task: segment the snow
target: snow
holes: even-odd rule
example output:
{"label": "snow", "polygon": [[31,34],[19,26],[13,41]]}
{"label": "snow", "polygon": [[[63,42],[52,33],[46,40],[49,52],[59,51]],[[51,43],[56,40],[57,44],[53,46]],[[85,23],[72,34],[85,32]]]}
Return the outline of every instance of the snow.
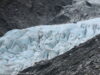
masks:
{"label": "snow", "polygon": [[33,63],[40,61],[40,60],[44,60],[54,58],[54,57],[64,53],[65,52],[69,51],[71,49],[75,46],[78,46],[79,44],[84,42],[100,33],[100,18],[97,18],[88,20],[84,21],[81,21],[77,23],[73,23],[57,25],[38,26],[24,29],[20,30],[21,29],[16,29],[8,32],[2,37],[0,39],[0,74],[6,74],[15,75],[20,71],[24,69],[33,65],[35,64]]}

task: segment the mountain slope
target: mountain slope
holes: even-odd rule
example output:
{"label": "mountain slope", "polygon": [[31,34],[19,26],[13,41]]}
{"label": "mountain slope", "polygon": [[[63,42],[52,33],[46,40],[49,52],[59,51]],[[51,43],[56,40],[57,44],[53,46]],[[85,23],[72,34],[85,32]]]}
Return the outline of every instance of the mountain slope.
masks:
{"label": "mountain slope", "polygon": [[[34,65],[35,62],[38,62],[42,60],[47,60],[55,57],[56,56],[60,55],[68,51],[74,47],[74,46],[78,46],[79,44],[84,42],[98,34],[100,34],[100,18],[94,18],[96,19],[85,20],[87,21],[82,21],[75,23],[65,24],[57,25],[49,26],[51,25],[45,26],[39,26],[23,29],[17,29],[10,31],[4,35],[4,36],[0,38],[0,72],[2,74],[9,73],[13,75],[17,74],[20,71],[24,69],[33,65]],[[27,63],[24,63],[25,62]]]}
{"label": "mountain slope", "polygon": [[17,75],[26,75],[24,74],[33,75],[99,75],[100,73],[100,35],[97,36],[88,41],[84,43],[79,45],[79,46],[74,48],[67,52],[53,59],[48,61],[49,60],[45,61],[42,61],[36,64],[35,65],[35,66],[30,67],[24,70]]}
{"label": "mountain slope", "polygon": [[1,36],[7,32],[8,31],[12,29],[16,29],[25,28],[33,26],[42,25],[48,25],[59,24],[72,22],[76,22],[82,20],[87,20],[93,18],[100,17],[100,7],[98,3],[99,3],[98,0],[94,0],[96,1],[94,3],[93,0],[0,0],[0,34]]}
{"label": "mountain slope", "polygon": [[[39,25],[48,23],[51,19],[55,17],[62,9],[62,6],[68,5],[72,4],[72,0],[0,0],[0,27],[2,30],[2,31],[0,30],[0,32],[2,32],[1,36],[2,35],[9,30],[19,28],[19,29],[21,28],[25,28],[27,27]],[[2,24],[2,20],[6,22],[4,22]],[[10,29],[8,29],[8,24],[9,26]],[[66,17],[65,19],[67,19]],[[4,30],[5,29],[7,30]]]}

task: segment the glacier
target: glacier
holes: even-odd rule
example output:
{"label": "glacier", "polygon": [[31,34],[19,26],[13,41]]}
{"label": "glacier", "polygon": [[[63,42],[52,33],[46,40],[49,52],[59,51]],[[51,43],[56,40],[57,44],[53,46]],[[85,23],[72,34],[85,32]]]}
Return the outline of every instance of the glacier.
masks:
{"label": "glacier", "polygon": [[35,64],[35,62],[39,62],[38,61],[51,59],[68,51],[74,47],[74,46],[78,46],[81,43],[83,43],[89,39],[90,39],[99,34],[100,34],[100,18],[94,18],[96,19],[85,20],[87,21],[82,21],[75,23],[62,24],[56,25],[45,25],[37,26],[29,28],[23,29],[15,29],[8,32],[2,37],[0,37],[0,74],[6,74],[15,75],[20,71]]}

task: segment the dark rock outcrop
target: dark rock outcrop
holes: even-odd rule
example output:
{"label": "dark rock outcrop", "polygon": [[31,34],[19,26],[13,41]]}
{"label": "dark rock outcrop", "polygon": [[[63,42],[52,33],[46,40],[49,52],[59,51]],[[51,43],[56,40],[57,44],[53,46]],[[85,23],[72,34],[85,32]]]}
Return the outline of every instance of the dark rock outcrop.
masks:
{"label": "dark rock outcrop", "polygon": [[27,75],[25,74],[32,75],[99,75],[100,73],[100,35],[97,36],[88,41],[84,43],[79,45],[79,46],[74,48],[67,52],[51,60],[43,61],[39,62],[39,63],[32,67],[30,67],[24,70],[17,75]]}
{"label": "dark rock outcrop", "polygon": [[[51,21],[63,8],[61,7],[63,6],[72,4],[72,0],[0,0],[0,30],[1,28],[0,32],[0,36],[1,35],[8,31],[9,30],[19,28],[24,28],[28,27],[33,26],[44,24],[48,24],[50,20]],[[57,22],[61,23],[59,21],[59,20]],[[56,23],[55,21],[54,24]],[[9,29],[8,27],[9,24]],[[66,18],[67,20],[67,17]],[[62,22],[63,24],[63,21]]]}
{"label": "dark rock outcrop", "polygon": [[3,19],[5,19],[9,25],[17,25],[19,29],[20,28],[23,28],[28,27],[34,25],[45,24],[54,17],[62,10],[62,6],[67,5],[72,3],[72,0],[58,0],[60,1],[56,0],[1,0],[0,13],[2,15]]}
{"label": "dark rock outcrop", "polygon": [[94,3],[90,1],[92,0],[87,1],[89,0],[0,0],[0,35],[2,35],[9,30],[19,28],[19,29],[21,28],[25,28],[38,25],[45,25],[50,24],[50,25],[54,24],[58,24],[72,22],[76,22],[82,20],[90,19],[91,18],[100,17],[100,6],[98,5],[92,4]]}

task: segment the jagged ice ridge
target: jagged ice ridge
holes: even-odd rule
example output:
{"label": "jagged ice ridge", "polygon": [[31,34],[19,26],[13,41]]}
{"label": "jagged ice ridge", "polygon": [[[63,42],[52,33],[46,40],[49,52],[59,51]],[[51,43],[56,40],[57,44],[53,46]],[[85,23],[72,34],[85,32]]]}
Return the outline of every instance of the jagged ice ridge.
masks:
{"label": "jagged ice ridge", "polygon": [[0,74],[4,74],[9,73],[12,75],[15,75],[20,71],[30,66],[34,65],[34,63],[39,61],[42,60],[50,59],[63,53],[69,50],[75,46],[78,46],[79,44],[84,42],[98,34],[100,34],[100,18],[94,18],[96,19],[92,19],[85,21],[81,21],[77,23],[63,24],[59,25],[47,26],[39,26],[23,29],[22,30],[18,29],[17,29],[10,31],[4,35],[4,36],[0,38]]}

